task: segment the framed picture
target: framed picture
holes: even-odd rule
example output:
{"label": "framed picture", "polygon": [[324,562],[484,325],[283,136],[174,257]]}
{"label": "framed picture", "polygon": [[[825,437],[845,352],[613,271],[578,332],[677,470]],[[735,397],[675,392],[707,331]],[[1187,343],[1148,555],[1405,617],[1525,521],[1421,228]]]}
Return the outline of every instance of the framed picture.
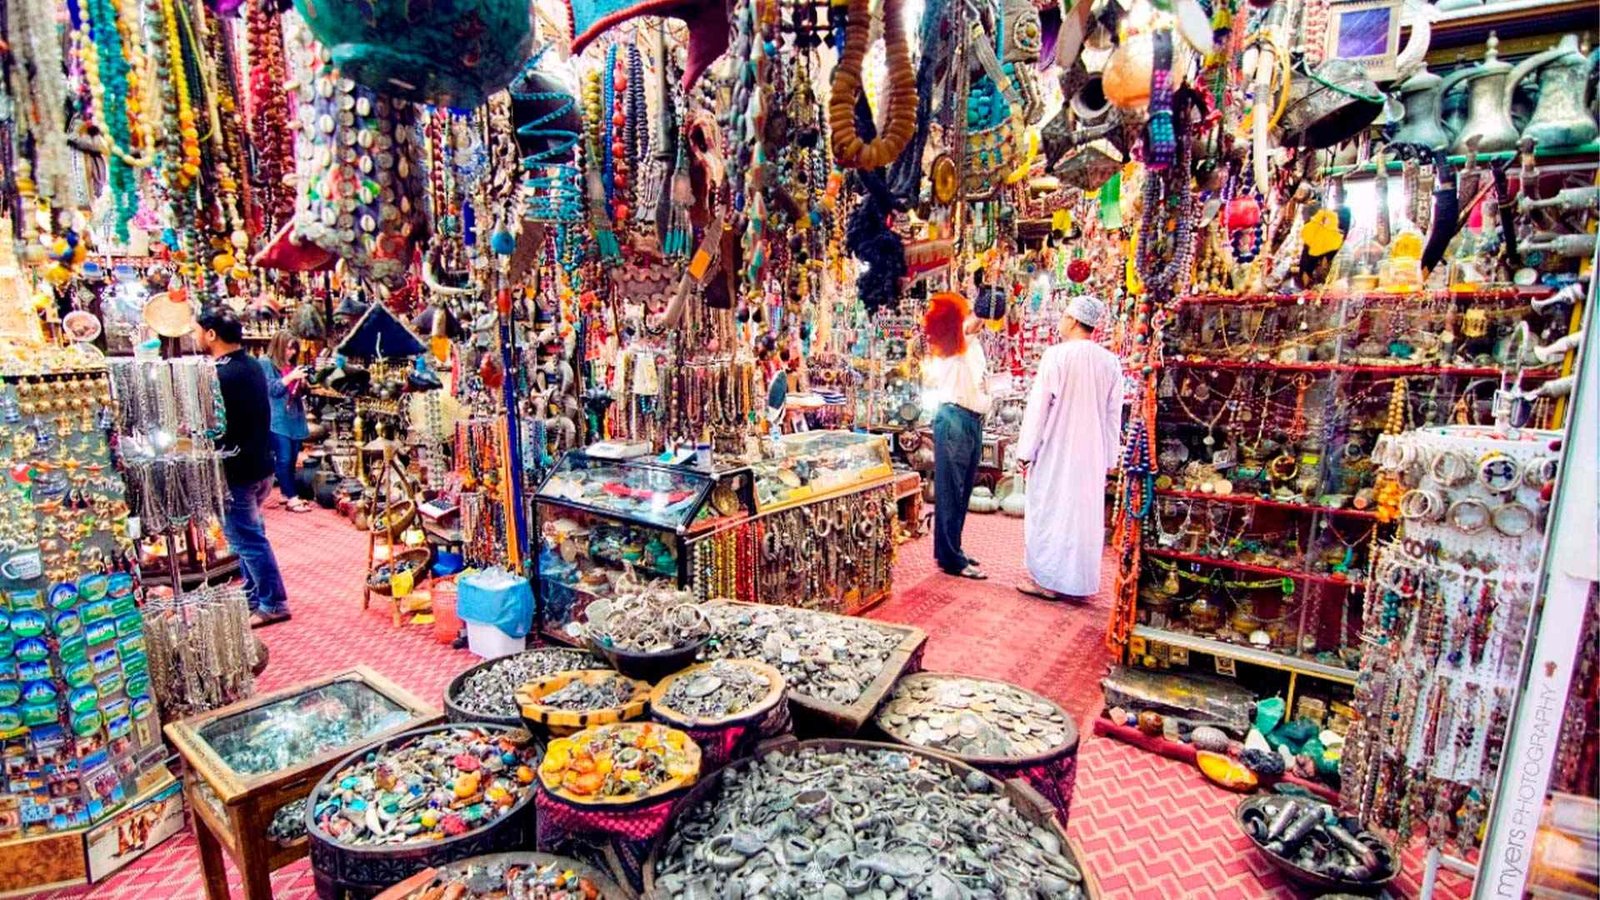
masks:
{"label": "framed picture", "polygon": [[1394,61],[1399,49],[1401,0],[1331,0],[1325,46],[1327,57],[1344,59],[1361,65],[1374,81],[1391,80],[1397,76]]}
{"label": "framed picture", "polygon": [[1235,660],[1231,658],[1220,656],[1216,656],[1214,659],[1215,670],[1218,675],[1229,677],[1236,677],[1236,671]]}

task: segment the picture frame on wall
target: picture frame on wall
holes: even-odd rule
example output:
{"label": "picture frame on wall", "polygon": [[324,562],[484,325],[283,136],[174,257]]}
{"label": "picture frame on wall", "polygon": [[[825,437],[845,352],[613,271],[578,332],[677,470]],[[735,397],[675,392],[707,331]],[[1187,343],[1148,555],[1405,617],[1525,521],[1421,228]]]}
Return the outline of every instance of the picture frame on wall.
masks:
{"label": "picture frame on wall", "polygon": [[1347,60],[1359,64],[1374,81],[1387,81],[1397,77],[1394,61],[1399,50],[1402,8],[1402,0],[1334,0],[1330,3],[1325,48],[1327,57]]}

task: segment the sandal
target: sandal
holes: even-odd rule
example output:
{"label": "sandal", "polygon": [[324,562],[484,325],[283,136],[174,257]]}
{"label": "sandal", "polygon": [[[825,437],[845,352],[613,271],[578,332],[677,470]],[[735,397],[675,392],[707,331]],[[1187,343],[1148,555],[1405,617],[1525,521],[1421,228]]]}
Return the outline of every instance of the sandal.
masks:
{"label": "sandal", "polygon": [[292,619],[292,613],[286,612],[277,614],[267,615],[257,612],[251,614],[250,619],[250,627],[253,629],[267,627],[282,622],[288,621]]}
{"label": "sandal", "polygon": [[1031,581],[1024,584],[1015,585],[1016,589],[1022,594],[1053,602],[1060,602],[1066,599],[1065,596],[1044,588]]}
{"label": "sandal", "polygon": [[972,580],[987,580],[989,576],[975,565],[970,564],[958,572],[950,573],[956,576]]}
{"label": "sandal", "polygon": [[305,513],[313,511],[314,508],[312,504],[302,498],[297,498],[286,503],[286,508],[290,511],[296,513]]}

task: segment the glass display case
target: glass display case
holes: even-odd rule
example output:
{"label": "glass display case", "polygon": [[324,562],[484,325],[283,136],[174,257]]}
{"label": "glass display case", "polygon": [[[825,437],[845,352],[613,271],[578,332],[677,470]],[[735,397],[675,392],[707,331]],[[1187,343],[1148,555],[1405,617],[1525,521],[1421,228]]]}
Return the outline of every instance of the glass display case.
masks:
{"label": "glass display case", "polygon": [[[353,752],[409,730],[433,724],[443,719],[437,710],[368,667],[360,666],[166,725],[166,735],[186,762],[185,795],[193,812],[208,897],[217,900],[227,897],[227,877],[222,860],[223,851],[232,857],[242,876],[244,895],[252,900],[268,900],[272,895],[269,873],[308,854],[308,840],[303,832],[286,839],[284,824],[303,822],[304,810],[295,806],[339,760]],[[287,814],[274,821],[287,806]]]}
{"label": "glass display case", "polygon": [[362,680],[342,680],[211,722],[198,729],[199,735],[231,770],[241,775],[258,775],[272,772],[338,748],[352,746],[409,720],[411,712]]}
{"label": "glass display case", "polygon": [[535,582],[539,625],[545,636],[564,641],[575,640],[568,629],[593,599],[610,595],[625,571],[638,581],[664,581],[676,587],[690,586],[695,543],[747,520],[756,510],[752,470],[741,464],[720,464],[714,472],[663,463],[651,458],[617,460],[574,450],[564,455],[534,495],[532,528],[539,575]]}
{"label": "glass display case", "polygon": [[599,458],[574,450],[564,456],[537,491],[538,500],[658,527],[684,531],[695,519],[713,488],[715,477],[706,472],[636,460],[623,461]]}
{"label": "glass display case", "polygon": [[797,504],[892,477],[893,472],[887,439],[881,434],[828,430],[785,435],[769,444],[769,458],[751,464],[756,476],[755,494],[758,510],[765,512]]}

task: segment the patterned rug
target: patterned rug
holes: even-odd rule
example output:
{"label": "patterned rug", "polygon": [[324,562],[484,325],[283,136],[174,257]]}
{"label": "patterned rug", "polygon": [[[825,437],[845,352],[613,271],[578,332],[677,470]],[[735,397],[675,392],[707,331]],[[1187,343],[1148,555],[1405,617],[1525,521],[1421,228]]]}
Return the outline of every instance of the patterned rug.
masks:
{"label": "patterned rug", "polygon": [[[1081,756],[1069,830],[1084,852],[1084,865],[1100,879],[1103,900],[1131,898],[1291,898],[1311,896],[1286,885],[1237,830],[1230,815],[1239,798],[1209,784],[1192,767],[1092,735],[1087,723],[1101,708],[1099,681],[1110,658],[1103,641],[1109,591],[1085,604],[1044,602],[1017,593],[1015,583],[1023,576],[1021,522],[997,516],[973,516],[967,526],[967,552],[983,563],[991,579],[980,582],[945,576],[934,567],[928,538],[902,546],[896,568],[894,596],[870,613],[871,617],[917,625],[930,634],[924,668],[1001,678],[1034,689],[1061,703],[1082,724]],[[434,641],[431,627],[394,627],[381,597],[364,613],[360,604],[366,549],[366,537],[327,511],[294,514],[279,510],[267,512],[268,527],[289,589],[293,620],[259,632],[271,649],[271,663],[257,685],[264,692],[358,664],[368,664],[424,698],[439,698],[448,681],[477,658]],[[42,898],[93,897],[108,900],[187,900],[204,896],[195,842],[187,830],[160,845],[99,886],[34,895]],[[273,896],[279,900],[311,900],[315,895],[308,861],[302,860],[273,874]],[[1412,852],[1396,889],[1399,896],[1416,897],[1421,858]],[[1448,874],[1437,896],[1463,898],[1471,893],[1464,879]],[[243,892],[230,864],[231,889]]]}

